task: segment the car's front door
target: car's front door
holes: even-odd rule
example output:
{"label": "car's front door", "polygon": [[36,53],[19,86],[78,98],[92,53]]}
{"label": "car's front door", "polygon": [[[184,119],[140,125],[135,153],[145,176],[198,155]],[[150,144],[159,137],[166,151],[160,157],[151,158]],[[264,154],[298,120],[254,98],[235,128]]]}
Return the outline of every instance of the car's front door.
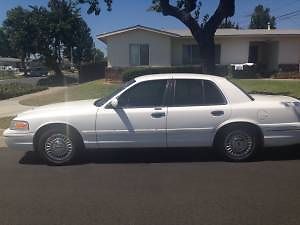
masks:
{"label": "car's front door", "polygon": [[165,105],[165,101],[168,81],[165,79],[163,80],[154,80],[141,82],[128,89],[118,97],[118,106],[115,108],[109,106],[98,111],[96,124],[97,138],[98,145],[102,148],[107,147],[113,148],[128,147],[166,147],[166,131],[167,109]]}
{"label": "car's front door", "polygon": [[224,121],[229,118],[231,111],[224,96],[214,83],[208,80],[192,79],[177,79],[173,81],[173,99],[168,109],[167,132],[167,143],[169,147],[192,146],[210,146],[217,126]]}

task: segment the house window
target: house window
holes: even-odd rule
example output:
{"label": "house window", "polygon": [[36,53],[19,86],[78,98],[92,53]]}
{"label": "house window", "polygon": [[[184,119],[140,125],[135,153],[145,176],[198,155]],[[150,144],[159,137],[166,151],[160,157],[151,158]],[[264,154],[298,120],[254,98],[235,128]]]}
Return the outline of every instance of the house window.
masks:
{"label": "house window", "polygon": [[[201,64],[200,51],[198,45],[183,45],[183,65],[197,65]],[[215,62],[216,64],[220,64],[221,52],[221,45],[217,44],[216,46],[215,44]]]}
{"label": "house window", "polygon": [[200,64],[201,60],[200,59],[200,53],[199,46],[197,45],[183,45],[183,64],[186,65],[195,65]]}
{"label": "house window", "polygon": [[138,66],[149,65],[149,45],[147,44],[130,44],[130,65],[133,66]]}

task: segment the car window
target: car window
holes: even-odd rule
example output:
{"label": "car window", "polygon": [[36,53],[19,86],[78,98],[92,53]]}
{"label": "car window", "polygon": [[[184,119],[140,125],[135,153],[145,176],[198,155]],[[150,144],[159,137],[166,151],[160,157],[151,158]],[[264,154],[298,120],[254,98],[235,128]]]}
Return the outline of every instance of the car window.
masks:
{"label": "car window", "polygon": [[224,96],[221,92],[219,88],[212,82],[207,80],[205,80],[204,83],[204,92],[205,96],[204,99],[204,104],[207,105],[221,105],[226,104],[226,100]]}
{"label": "car window", "polygon": [[204,97],[203,93],[203,89],[202,80],[184,79],[178,79],[177,81],[176,79],[174,98],[173,106],[188,106],[203,105],[203,97]]}
{"label": "car window", "polygon": [[163,105],[165,89],[166,89],[167,80],[156,80],[152,81],[146,81],[138,84],[131,88],[125,92],[118,98],[120,108],[121,107],[129,108],[138,107],[152,107],[161,106]]}

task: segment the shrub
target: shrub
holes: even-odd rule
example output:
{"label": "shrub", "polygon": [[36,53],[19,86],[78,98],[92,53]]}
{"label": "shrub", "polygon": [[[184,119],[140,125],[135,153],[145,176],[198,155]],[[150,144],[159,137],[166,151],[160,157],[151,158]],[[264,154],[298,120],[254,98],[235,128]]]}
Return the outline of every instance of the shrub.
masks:
{"label": "shrub", "polygon": [[234,78],[242,79],[257,78],[257,67],[255,66],[248,66],[244,65],[243,68],[243,70],[235,70],[234,66],[229,66],[229,75]]}
{"label": "shrub", "polygon": [[15,78],[15,73],[12,71],[6,71],[0,70],[0,80],[9,79],[15,79],[16,77]]}
{"label": "shrub", "polygon": [[1,84],[0,85],[0,99],[6,99],[23,95],[35,92],[40,91],[47,89],[46,87],[34,86],[30,84],[20,83],[19,83],[13,82],[15,83]]}
{"label": "shrub", "polygon": [[151,67],[135,68],[131,68],[124,71],[123,70],[122,77],[123,81],[128,81],[132,79],[140,76],[153,74],[170,73],[202,73],[202,68],[198,66],[193,66],[189,67]]}

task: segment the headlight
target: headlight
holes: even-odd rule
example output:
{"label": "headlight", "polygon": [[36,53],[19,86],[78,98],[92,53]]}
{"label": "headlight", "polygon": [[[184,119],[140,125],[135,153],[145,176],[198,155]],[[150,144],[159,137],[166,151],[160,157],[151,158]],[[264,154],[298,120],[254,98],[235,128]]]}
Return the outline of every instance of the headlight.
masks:
{"label": "headlight", "polygon": [[24,121],[20,121],[14,120],[11,122],[10,129],[13,130],[20,130],[24,131],[29,130],[29,126],[28,122]]}

